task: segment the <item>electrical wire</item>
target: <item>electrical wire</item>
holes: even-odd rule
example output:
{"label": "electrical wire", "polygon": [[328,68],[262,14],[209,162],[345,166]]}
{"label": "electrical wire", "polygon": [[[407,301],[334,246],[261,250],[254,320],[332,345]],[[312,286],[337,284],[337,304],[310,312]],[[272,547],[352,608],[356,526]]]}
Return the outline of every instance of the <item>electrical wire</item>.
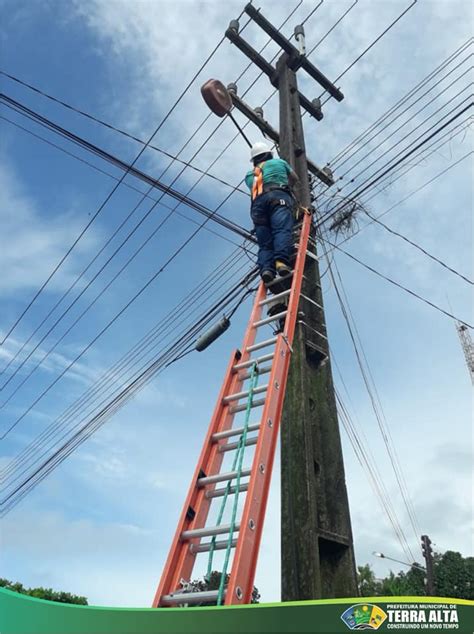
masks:
{"label": "electrical wire", "polygon": [[[119,178],[77,155],[54,143],[42,136],[37,134],[14,121],[0,114],[0,119],[19,129],[42,142],[51,146],[72,158],[86,165],[92,169],[118,182]],[[236,242],[221,234],[209,228],[205,228],[206,231],[236,246],[240,246]],[[131,190],[143,195],[142,190],[124,181],[123,185]],[[198,224],[196,220],[187,216],[181,212],[177,211],[175,213],[193,224]],[[173,208],[164,202],[160,202],[161,207],[171,210]],[[147,197],[156,202],[156,198],[152,197],[151,195],[147,195]],[[212,213],[210,209],[208,213]]]}
{"label": "electrical wire", "polygon": [[397,516],[391,500],[387,493],[384,485],[376,466],[375,462],[371,460],[366,448],[360,439],[357,430],[337,389],[335,389],[338,413],[340,418],[358,461],[366,475],[373,490],[394,531],[396,537],[407,559],[410,559],[410,554],[408,542],[400,522]]}
{"label": "electrical wire", "polygon": [[[340,189],[343,189],[356,180],[373,166],[383,159],[393,150],[400,146],[402,142],[406,140],[410,137],[438,113],[443,110],[453,101],[469,88],[471,86],[467,85],[466,86],[434,112],[431,114],[413,130],[412,130],[390,147],[386,149],[382,155],[375,159],[354,176]],[[446,118],[450,116],[459,107],[472,98],[472,93],[462,101],[445,114],[432,125],[430,129],[439,124]],[[406,150],[414,143],[430,130],[425,130],[412,142],[400,151]],[[356,164],[357,165],[363,160],[371,155],[370,151],[366,156],[359,160]],[[410,120],[409,120],[400,127],[402,127],[407,124]],[[346,172],[342,178],[343,178],[350,172]],[[389,138],[395,133],[391,133],[388,138]],[[384,139],[381,143],[385,143]]]}
{"label": "electrical wire", "polygon": [[377,184],[376,191],[370,193],[370,189],[363,201],[365,206],[377,196],[385,192],[387,188],[391,187],[400,180],[413,169],[426,162],[427,158],[440,151],[445,145],[450,144],[457,137],[471,126],[472,120],[472,115],[458,123],[431,143],[424,147],[409,160],[406,165],[402,163],[393,170]]}
{"label": "electrical wire", "polygon": [[[159,358],[137,377],[96,415],[88,421],[49,458],[1,501],[3,516],[17,503],[54,468],[95,431],[113,414],[131,398],[139,388],[143,387],[152,377],[157,375],[172,363],[189,351],[181,349],[188,346],[190,340],[196,337],[196,325],[190,328],[185,336],[180,336],[178,340],[180,351],[175,351],[176,346],[171,346],[166,353]],[[220,311],[223,305],[220,301],[215,308]],[[175,354],[171,359],[170,353]]]}
{"label": "electrical wire", "polygon": [[378,225],[382,227],[390,233],[400,238],[412,246],[416,248],[425,255],[449,271],[462,279],[471,285],[474,285],[474,282],[448,265],[437,257],[433,255],[417,243],[411,240],[402,234],[396,231],[365,210],[365,214],[374,222]]}
{"label": "electrical wire", "polygon": [[[50,100],[59,104],[72,111],[97,123],[113,131],[144,146],[146,142],[138,137],[117,127],[66,102],[45,92],[37,87],[5,71],[0,69],[0,74],[5,76],[19,84],[45,97]],[[174,162],[177,162],[199,173],[204,174],[213,180],[225,186],[233,188],[233,186],[221,178],[212,174],[208,173],[194,165],[150,143],[148,148],[156,151],[170,159]],[[243,189],[239,190],[244,194],[248,195],[247,191]]]}
{"label": "electrical wire", "polygon": [[[7,332],[0,343],[2,345],[15,329],[60,267],[68,257],[77,244],[117,190],[129,172],[126,171],[98,208],[92,215],[90,219],[63,256],[25,308]],[[160,122],[145,144],[136,156],[131,165],[134,166],[145,151],[148,146],[181,101],[187,91],[216,52],[224,41],[225,37],[224,35],[201,66],[181,93],[171,108]]]}
{"label": "electrical wire", "polygon": [[[432,71],[406,93],[387,111],[339,152],[328,164],[335,168],[338,163],[354,148],[375,129],[386,121],[391,116],[413,96],[447,67],[469,47],[474,41],[474,37],[471,37],[455,51],[451,54]],[[355,153],[359,152],[356,149]]]}
{"label": "electrical wire", "polygon": [[[141,372],[156,354],[155,350],[157,346],[164,346],[167,339],[192,317],[214,297],[228,287],[229,282],[233,284],[231,290],[245,286],[248,279],[252,279],[255,274],[255,268],[246,272],[237,284],[233,282],[235,275],[242,271],[244,265],[236,257],[237,249],[228,255],[194,290],[189,293],[133,346],[120,360],[116,362],[94,382],[93,386],[64,411],[61,416],[45,430],[30,444],[30,448],[35,449],[42,443],[47,440],[62,427],[92,406],[99,398],[106,399],[106,391],[114,387],[119,379],[139,364],[145,364],[134,370],[134,375]],[[1,472],[3,477],[31,453],[30,449],[25,454],[25,450]],[[227,296],[228,290],[224,290],[225,295],[215,302],[220,306]],[[106,401],[102,400],[101,405]]]}
{"label": "electrical wire", "polygon": [[[50,333],[63,317],[75,303],[83,293],[85,289],[82,290],[80,294],[68,308],[55,323],[37,345],[36,348],[31,351],[27,357],[22,363],[16,370],[13,375],[11,375],[8,381],[9,382],[18,371],[24,364],[25,361],[31,357],[31,356],[37,348],[44,340]],[[79,278],[76,279],[76,280],[70,288],[63,296],[52,310],[46,317],[40,325],[41,326],[54,310],[57,306],[67,294],[71,289],[77,282]],[[26,381],[27,378],[29,378],[34,370],[39,366],[49,353],[48,351],[47,355],[45,355],[41,361],[32,371],[23,381],[21,385],[23,385]],[[224,152],[235,139],[237,137],[234,137],[228,145],[222,151],[214,162],[216,162]],[[230,194],[221,204],[217,209],[218,209],[227,201],[230,196]],[[162,223],[161,223],[159,229],[170,216],[172,214],[168,214],[168,215]],[[104,266],[105,266],[110,262],[111,258],[109,258],[109,259],[106,263],[100,270],[99,273],[103,270]],[[210,137],[208,137],[208,138],[204,143],[195,155],[199,152],[202,147],[206,144]],[[147,213],[145,217],[148,216],[154,207],[154,204],[152,207]],[[212,218],[217,210],[216,210],[208,217],[211,218]],[[121,246],[127,241],[128,237],[130,237],[131,234],[129,234],[129,235],[122,244]],[[195,183],[191,189],[191,190],[188,191],[188,193],[195,187],[197,183]],[[81,275],[85,274],[84,273],[87,269],[85,269]],[[175,179],[179,177],[182,172],[181,172]],[[95,277],[92,279],[94,279],[97,277],[98,273],[97,273]],[[34,333],[32,334],[35,334],[39,327],[38,327]],[[314,11],[314,10],[313,10],[310,15],[315,12]],[[118,250],[116,250],[114,254],[117,253]],[[139,224],[141,224],[142,221],[143,223],[143,218],[142,220]],[[109,284],[106,288],[107,288],[111,285]],[[217,129],[220,126],[217,126],[216,131]],[[31,335],[30,338],[28,341],[31,340]],[[6,384],[5,383],[3,387],[5,387]],[[98,255],[102,252],[100,251]],[[89,283],[87,287],[91,284]],[[199,180],[196,182],[199,182],[200,178]],[[137,204],[140,204],[141,200],[140,202]],[[135,229],[131,232],[133,233],[133,232]],[[102,249],[103,250],[105,247],[102,248]],[[88,310],[87,308],[85,312]],[[77,319],[76,322],[74,323],[77,323]],[[91,262],[89,265],[90,266]],[[17,389],[15,392],[16,393]]]}
{"label": "electrical wire", "polygon": [[[466,44],[458,51],[457,51],[440,66],[429,74],[382,115],[333,159],[327,163],[334,169],[339,169],[371,142],[380,134],[394,123],[400,119],[400,117],[434,90],[439,88],[443,81],[462,66],[465,62],[469,60],[472,54],[469,54],[442,77],[438,80],[437,76],[468,48],[470,44]],[[421,95],[417,97],[415,102],[406,106],[403,110],[399,110],[414,96],[432,80],[436,79],[436,82]],[[379,132],[372,133],[380,126]]]}
{"label": "electrical wire", "polygon": [[414,534],[417,539],[419,525],[417,525],[416,514],[413,507],[395,448],[377,391],[375,384],[355,321],[349,306],[347,294],[344,299],[335,278],[333,267],[336,271],[342,288],[342,279],[335,260],[329,267],[329,272],[354,350],[359,368],[370,400],[385,447],[391,463]]}
{"label": "electrical wire", "polygon": [[[31,350],[21,363],[1,387],[0,390],[5,388],[24,365],[32,356],[38,348],[88,289],[128,241],[154,209],[159,201],[155,201],[146,213],[99,269],[95,273],[68,307],[56,320],[55,322]],[[16,354],[9,362],[3,371],[5,371],[18,356],[24,348],[47,320],[58,306],[86,272],[116,235],[119,230],[116,230],[95,257],[82,272],[58,301],[33,332]],[[124,265],[100,293],[96,299],[99,299],[110,286],[121,274],[148,243],[171,217],[177,206],[175,206],[142,243],[134,252]],[[209,209],[205,215],[207,219],[211,219],[217,216],[216,209],[212,213]],[[74,326],[83,315],[87,312],[91,304],[74,323]],[[47,354],[36,367],[38,367],[49,354],[49,351]],[[251,237],[250,233],[244,232],[247,239]],[[31,374],[23,379],[22,386]],[[229,199],[228,195],[219,208]],[[126,221],[125,219],[120,226],[121,227]],[[226,149],[225,147],[222,154]],[[191,188],[188,193],[193,189]]]}
{"label": "electrical wire", "polygon": [[[433,105],[434,101],[438,99],[444,94],[466,75],[472,71],[472,66],[458,76],[452,81],[432,99],[420,108],[405,121],[396,128],[387,136],[378,142],[378,146],[381,147],[398,132],[412,121],[422,112],[428,107]],[[453,96],[439,108],[435,111],[426,119],[417,125],[417,130],[443,109],[445,108],[469,87],[468,85]],[[344,179],[348,173],[352,171],[366,159],[371,156],[372,152],[370,150],[366,155],[362,156],[357,162],[352,164],[345,173],[339,179]],[[397,145],[407,138],[408,134],[397,142]],[[384,155],[391,151],[394,146],[384,151]],[[365,169],[370,168],[377,160],[368,165]],[[379,133],[372,138],[367,144],[384,130],[382,129]],[[436,88],[440,89],[438,83]],[[354,179],[358,178],[359,174]]]}
{"label": "electrical wire", "polygon": [[44,397],[64,375],[102,336],[117,320],[167,268],[174,260],[187,246],[209,220],[207,217],[181,244],[165,262],[147,281],[133,296],[93,338],[81,351],[40,394],[12,424],[8,428],[0,437],[0,439],[4,439],[16,426]]}
{"label": "electrical wire", "polygon": [[[172,184],[166,185],[158,179],[151,176],[120,159],[116,156],[70,132],[4,94],[0,94],[0,102],[4,101],[6,106],[15,112],[56,133],[111,164],[135,177],[151,186],[148,192],[138,190],[142,197],[141,201],[148,196],[153,188],[158,189],[162,194],[156,202],[160,202],[165,194],[186,205],[204,215],[208,215],[212,213],[210,209],[173,188],[172,185],[180,175],[174,179]],[[229,229],[241,237],[249,239],[249,232],[239,225],[215,213],[214,221]],[[134,210],[127,216],[125,221],[116,230],[104,247],[105,248],[134,212]],[[228,185],[233,192],[242,190],[237,186]],[[201,181],[203,176],[208,174],[201,169],[202,176],[194,185]],[[58,146],[51,144],[54,148]]]}
{"label": "electrical wire", "polygon": [[[126,381],[138,375],[157,355],[155,351],[158,346],[164,346],[167,339],[175,332],[186,323],[186,321],[227,285],[234,276],[233,274],[228,280],[221,284],[205,299],[200,299],[205,290],[197,288],[199,295],[191,299],[185,298],[184,303],[175,308],[168,316],[164,318],[117,362],[102,375],[99,380],[71,405],[45,430],[25,449],[13,460],[6,466],[2,473],[2,478],[16,470],[36,451],[56,435],[58,431],[76,419],[79,414],[90,415],[99,407],[103,406],[111,397],[114,392],[107,394],[112,389],[118,389],[124,385]],[[209,291],[216,284],[215,280],[208,287]],[[138,364],[142,364],[139,368],[130,373]],[[216,301],[222,305],[223,297]],[[128,372],[129,378],[122,378]],[[118,388],[116,383],[122,381]],[[97,404],[98,398],[102,400]]]}
{"label": "electrical wire", "polygon": [[[34,332],[30,336],[28,343],[34,335],[38,330],[45,322],[58,306],[74,287],[87,271],[89,268],[95,261],[118,232],[128,220],[138,207],[140,205],[146,194],[143,194],[142,198],[132,211],[115,231],[106,243],[102,248],[96,255],[95,257],[76,279],[70,287],[66,291],[56,304],[46,316]],[[201,145],[199,149],[195,153],[193,159],[207,143],[215,132],[216,132],[223,122],[221,121],[211,134]],[[128,239],[143,221],[153,210],[155,205],[149,210],[145,216],[138,224],[132,232],[128,235],[126,239],[121,245],[125,244]],[[211,164],[208,169],[222,156],[225,151],[230,145],[237,137],[234,137],[230,143],[223,149],[215,160]],[[293,10],[288,17],[283,23],[284,24],[299,6],[300,2]],[[183,169],[174,179],[171,184],[171,185],[180,177],[184,170]],[[208,212],[208,217],[218,218],[218,215],[214,212],[210,214]],[[188,195],[195,186],[199,183],[201,179],[199,179],[191,188],[187,193]],[[164,194],[168,192],[170,185],[166,189],[166,190],[158,200],[157,202],[160,201]],[[171,162],[168,167],[161,174],[160,176],[161,178],[170,166]],[[241,76],[251,66],[249,65],[241,74]],[[182,147],[179,153],[184,149],[189,141]],[[169,213],[164,222],[166,222],[171,215]],[[267,43],[261,50],[265,48],[271,40],[271,38]],[[308,15],[312,15],[316,9],[312,9],[314,10]],[[256,80],[249,87],[246,92],[250,89],[250,87],[254,84]],[[57,320],[55,325],[59,322],[61,318]],[[227,197],[222,204],[228,199]],[[198,130],[202,125],[202,123],[198,128]],[[147,193],[148,195],[151,190],[151,189]],[[164,223],[159,226],[162,227]],[[249,233],[248,235],[244,237],[249,237]],[[71,305],[67,310],[73,306]],[[175,206],[174,210],[177,208]],[[245,28],[245,24],[243,28]],[[77,297],[75,301],[77,301]],[[64,316],[64,312],[62,316]]]}
{"label": "electrical wire", "polygon": [[[418,0],[414,0],[387,28],[357,57],[332,83],[336,83],[338,81],[352,68],[359,62],[362,57],[363,57],[393,28],[404,15],[414,7]],[[318,98],[322,98],[327,91],[325,89]],[[333,97],[329,96],[323,104],[323,105]]]}
{"label": "electrical wire", "polygon": [[391,429],[386,417],[382,403],[359,332],[349,301],[339,269],[334,259],[334,269],[338,278],[340,286],[341,299],[345,304],[348,318],[352,324],[355,336],[358,342],[359,348],[367,370],[367,375],[372,387],[374,398],[379,412],[381,423],[389,442],[389,446],[391,453],[391,462],[404,502],[414,533],[416,542],[421,532],[419,522],[407,484],[396,447],[391,433]]}
{"label": "electrical wire", "polygon": [[362,261],[339,246],[334,244],[326,238],[325,238],[320,235],[321,239],[332,247],[343,253],[348,257],[373,273],[416,298],[443,314],[461,323],[470,328],[474,328],[474,326],[457,317],[429,300],[425,298],[377,270]]}
{"label": "electrical wire", "polygon": [[[405,161],[412,155],[461,116],[474,105],[472,101],[463,108],[443,124],[421,141],[419,136],[408,147],[419,141],[412,149],[398,158],[407,147],[390,160],[399,159],[392,163],[388,162],[388,166],[383,166],[373,174],[371,175],[350,193],[348,197],[353,198],[360,195],[372,187],[388,174]],[[319,222],[325,222],[330,218],[334,216],[340,208],[327,214],[326,217],[322,217]],[[449,115],[445,115],[444,118]]]}

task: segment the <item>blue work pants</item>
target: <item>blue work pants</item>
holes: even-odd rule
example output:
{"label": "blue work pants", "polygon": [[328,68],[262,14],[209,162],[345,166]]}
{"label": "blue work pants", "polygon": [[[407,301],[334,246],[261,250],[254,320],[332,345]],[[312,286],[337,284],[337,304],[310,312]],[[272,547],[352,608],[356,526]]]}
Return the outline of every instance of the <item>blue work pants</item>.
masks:
{"label": "blue work pants", "polygon": [[259,248],[258,261],[260,272],[267,270],[276,273],[275,261],[279,260],[289,265],[293,249],[292,232],[294,220],[293,215],[293,200],[291,194],[284,190],[273,190],[260,195],[252,202],[251,215],[254,225]]}

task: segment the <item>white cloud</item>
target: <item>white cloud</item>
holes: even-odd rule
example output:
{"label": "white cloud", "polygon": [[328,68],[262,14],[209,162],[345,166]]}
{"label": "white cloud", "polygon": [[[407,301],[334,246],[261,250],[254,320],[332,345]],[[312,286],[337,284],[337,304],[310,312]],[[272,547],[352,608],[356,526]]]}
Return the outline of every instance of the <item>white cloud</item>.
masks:
{"label": "white cloud", "polygon": [[[4,297],[39,289],[59,262],[82,228],[83,222],[73,205],[66,209],[59,210],[57,214],[52,213],[44,214],[11,165],[2,156],[2,163],[0,167],[0,222],[2,226],[2,247],[0,251],[0,291]],[[97,238],[90,232],[78,245],[77,252],[68,259],[46,287],[46,292],[58,292],[68,287],[74,279],[82,255],[93,247]]]}

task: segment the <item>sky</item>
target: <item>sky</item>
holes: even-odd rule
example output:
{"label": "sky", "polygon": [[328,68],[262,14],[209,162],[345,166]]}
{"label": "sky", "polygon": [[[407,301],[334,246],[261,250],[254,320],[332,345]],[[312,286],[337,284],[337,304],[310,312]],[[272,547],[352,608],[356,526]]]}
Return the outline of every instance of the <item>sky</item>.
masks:
{"label": "sky", "polygon": [[[46,586],[87,596],[91,605],[150,606],[231,350],[240,345],[251,304],[246,301],[233,319],[231,329],[203,354],[194,353],[166,369],[56,469],[1,521],[2,576],[29,586]],[[149,138],[244,6],[243,2],[130,2],[90,0],[32,2],[0,0],[3,25],[1,32],[1,69],[144,140]],[[334,255],[421,531],[429,535],[440,553],[450,549],[471,555],[472,513],[471,382],[453,320],[338,253]],[[126,235],[120,231],[74,288],[72,298],[84,291],[59,327],[46,336],[54,315],[18,357],[45,338],[1,393],[0,428],[3,434],[17,418],[23,417],[1,442],[1,466],[8,463],[116,362],[231,253],[239,239],[218,225],[207,226],[33,408],[29,407],[190,234],[201,217],[181,205],[148,244],[23,385],[18,385],[159,223],[167,209],[159,205],[95,282],[92,277]],[[0,252],[0,334],[5,335],[117,182],[0,118],[0,209],[2,244]],[[467,1],[419,0],[391,30],[338,81],[345,101],[328,100],[321,123],[304,117],[307,153],[316,164],[324,166],[472,35],[472,4]],[[466,276],[472,278],[472,154],[472,130],[466,124],[461,132],[435,153],[427,154],[403,178],[371,193],[368,209],[387,223]],[[208,113],[198,87],[212,76],[228,84],[243,72],[249,61],[226,40],[153,138],[153,144],[205,171],[224,152],[209,172],[236,186],[248,168],[248,149],[240,137],[227,147],[236,131],[226,119],[202,151],[197,150],[219,122],[212,116],[182,152],[183,145]],[[342,247],[379,271],[460,318],[472,324],[470,285],[378,225],[369,225]],[[371,406],[329,274],[322,276],[335,383],[364,442],[372,454],[416,559],[421,560],[419,541],[411,526]],[[0,361],[5,367],[139,200],[143,184],[128,176],[0,349]],[[370,563],[380,578],[403,567],[374,557],[373,550],[404,561],[405,555],[342,428],[343,451],[357,564]],[[398,0],[371,2],[360,0],[309,58],[333,80],[411,3]],[[0,75],[1,92],[131,163],[142,146]],[[390,151],[390,145],[409,131],[424,131],[423,119],[453,98],[440,116],[472,94],[472,45],[470,59],[451,76],[460,80],[443,94],[441,83],[432,94],[439,96],[402,129],[382,144],[397,123],[334,173],[339,177],[361,157],[366,157],[341,183],[363,181],[362,169]],[[264,602],[279,601],[279,463],[277,455],[255,583]],[[230,189],[187,168],[176,183],[176,188],[214,210]],[[307,49],[311,49],[353,4],[345,0],[324,0],[305,25]],[[254,3],[278,27],[296,9],[282,30],[288,36],[317,4],[260,0]],[[119,178],[122,173],[40,128],[0,102],[0,115],[42,136]],[[237,192],[218,212],[250,230],[247,195]],[[170,160],[148,148],[136,165],[158,178]],[[274,90],[262,76],[244,97],[251,106],[260,105]],[[300,90],[310,98],[321,95],[322,89],[299,71]],[[255,24],[242,33],[258,49],[268,40]],[[265,118],[278,128],[278,105],[275,95],[265,106]],[[237,82],[242,95],[259,74],[253,67]],[[390,208],[447,168],[448,172],[400,204]],[[169,184],[182,168],[174,164],[161,178]],[[264,50],[268,60],[279,51],[274,43]],[[138,209],[139,218],[152,206],[148,200]],[[259,141],[259,131],[248,125],[249,135]],[[0,377],[6,382],[16,362]]]}

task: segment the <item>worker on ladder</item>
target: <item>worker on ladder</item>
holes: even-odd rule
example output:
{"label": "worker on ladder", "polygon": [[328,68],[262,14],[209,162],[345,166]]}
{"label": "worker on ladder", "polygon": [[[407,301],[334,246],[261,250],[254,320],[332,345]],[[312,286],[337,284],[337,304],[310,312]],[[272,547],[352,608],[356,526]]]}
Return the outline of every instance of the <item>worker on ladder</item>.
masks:
{"label": "worker on ladder", "polygon": [[290,187],[298,181],[298,177],[291,167],[285,160],[273,157],[273,153],[270,147],[264,142],[256,142],[251,148],[251,159],[254,168],[247,172],[245,181],[251,192],[251,215],[254,226],[259,247],[258,264],[262,280],[266,283],[271,282],[277,273],[283,277],[291,273],[290,262],[293,248],[292,233],[294,219],[293,214],[293,199]]}

